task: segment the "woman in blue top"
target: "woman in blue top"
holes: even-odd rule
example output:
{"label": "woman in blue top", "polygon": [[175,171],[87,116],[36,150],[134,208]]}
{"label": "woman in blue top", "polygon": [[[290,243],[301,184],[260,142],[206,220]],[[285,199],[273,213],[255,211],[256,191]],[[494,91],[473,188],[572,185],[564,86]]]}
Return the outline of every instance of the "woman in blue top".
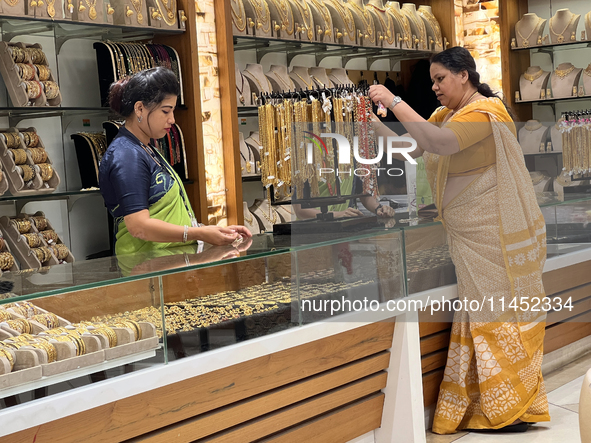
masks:
{"label": "woman in blue top", "polygon": [[108,209],[115,219],[116,254],[131,254],[165,248],[199,240],[216,245],[232,244],[240,236],[251,237],[251,233],[243,226],[220,227],[200,225],[197,221],[178,175],[154,147],[152,141],[164,137],[175,122],[174,114],[179,88],[178,80],[172,71],[162,67],[145,70],[113,84],[110,91],[110,108],[126,120],[107,150],[100,164],[99,181],[101,191]]}

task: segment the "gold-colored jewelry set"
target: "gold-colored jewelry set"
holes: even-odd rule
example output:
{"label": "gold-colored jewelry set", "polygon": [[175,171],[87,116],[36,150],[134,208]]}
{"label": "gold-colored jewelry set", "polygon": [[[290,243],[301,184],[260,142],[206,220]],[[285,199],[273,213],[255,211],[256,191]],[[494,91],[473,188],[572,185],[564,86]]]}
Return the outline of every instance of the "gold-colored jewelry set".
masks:
{"label": "gold-colored jewelry set", "polygon": [[[415,48],[429,49],[434,42],[439,49],[444,47],[440,24],[430,10],[418,8],[418,16],[402,13],[391,5],[382,10],[373,4],[359,5],[353,1],[329,0],[230,0],[232,21],[238,32],[244,32],[247,27],[261,29],[266,35],[273,30],[291,35],[295,33],[305,35],[308,40],[320,40],[321,36],[334,34],[337,40],[345,37],[344,43],[356,41],[358,36],[378,46],[383,42],[400,46],[404,43],[407,48]],[[271,18],[267,2],[272,2],[279,15],[279,21],[271,29]],[[316,23],[315,33],[312,24],[311,6],[318,10],[323,21],[323,25]],[[343,24],[343,29],[334,26],[331,16],[332,10]],[[295,26],[294,15],[296,10],[304,23]],[[374,11],[379,21],[381,31],[376,31],[376,24],[370,10]],[[254,13],[254,17],[248,17],[245,7],[247,1]],[[433,36],[429,41],[425,22],[430,26]],[[411,21],[417,30],[418,34],[413,41]],[[396,29],[402,30],[396,42]],[[361,26],[358,30],[355,22],[356,16]]]}
{"label": "gold-colored jewelry set", "polygon": [[[294,290],[289,280],[257,285],[236,291],[226,291],[197,298],[171,303],[165,303],[164,307],[165,327],[168,335],[184,332],[189,332],[221,323],[227,321],[278,310],[281,305],[289,305],[293,302],[292,294]],[[370,284],[374,284],[374,280],[360,280],[346,283],[342,282],[334,282],[334,271],[330,269],[329,273],[318,271],[307,273],[301,278],[299,290],[301,298],[311,298],[324,295],[337,293]],[[133,311],[111,315],[94,317],[92,321],[106,322],[113,324],[123,321],[146,321],[156,325],[158,337],[162,337],[162,311],[158,308],[151,306]]]}
{"label": "gold-colored jewelry set", "polygon": [[106,135],[103,133],[97,133],[79,132],[77,134],[83,137],[87,142],[91,148],[94,154],[97,159],[97,167],[108,147],[106,139]]}

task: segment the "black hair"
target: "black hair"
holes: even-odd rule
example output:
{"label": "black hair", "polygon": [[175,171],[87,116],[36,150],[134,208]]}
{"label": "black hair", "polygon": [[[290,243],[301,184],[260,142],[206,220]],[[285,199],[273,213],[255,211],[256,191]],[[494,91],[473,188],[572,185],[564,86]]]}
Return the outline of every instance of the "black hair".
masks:
{"label": "black hair", "polygon": [[480,82],[480,75],[476,69],[476,63],[469,50],[463,47],[455,46],[434,55],[430,59],[431,64],[435,63],[439,63],[454,74],[458,74],[463,71],[467,71],[469,80],[479,93],[485,97],[495,97],[500,99],[504,105],[512,119],[514,119],[514,113],[502,98],[493,92],[488,84]]}
{"label": "black hair", "polygon": [[129,117],[134,111],[135,102],[141,101],[147,109],[152,109],[169,96],[178,96],[180,88],[178,80],[174,73],[169,69],[162,67],[157,67],[144,70],[111,84],[109,92],[109,104],[111,109],[124,118]]}

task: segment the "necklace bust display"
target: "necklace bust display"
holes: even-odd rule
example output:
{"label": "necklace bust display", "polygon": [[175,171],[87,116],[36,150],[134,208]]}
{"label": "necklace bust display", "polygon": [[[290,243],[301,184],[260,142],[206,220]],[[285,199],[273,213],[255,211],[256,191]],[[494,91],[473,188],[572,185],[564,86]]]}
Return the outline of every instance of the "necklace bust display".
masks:
{"label": "necklace bust display", "polygon": [[274,92],[282,92],[295,91],[296,87],[290,77],[287,67],[283,65],[271,65],[269,71],[265,74],[267,78],[270,82],[272,86]]}
{"label": "necklace bust display", "polygon": [[542,123],[537,120],[528,120],[524,126],[524,127],[519,130],[518,137],[522,150],[524,154],[532,154],[540,152],[540,144],[543,143],[545,147],[548,130],[548,128],[542,125]]}
{"label": "necklace bust display", "polygon": [[309,68],[309,73],[311,77],[315,83],[317,88],[330,88],[334,87],[333,83],[330,80],[328,76],[325,68],[315,67],[311,67],[313,68]]}
{"label": "necklace bust display", "polygon": [[258,64],[247,64],[246,67],[242,73],[248,81],[250,86],[251,92],[258,94],[265,92],[272,92],[272,87],[268,79],[264,74],[262,65]]}
{"label": "necklace bust display", "polygon": [[572,41],[576,41],[576,32],[580,16],[581,15],[574,14],[568,9],[559,9],[554,16],[551,17],[549,21],[549,33],[552,44],[563,43],[567,43]]}
{"label": "necklace bust display", "polygon": [[334,85],[351,85],[355,84],[349,79],[346,69],[342,68],[333,68],[328,76],[331,81]]}
{"label": "necklace bust display", "polygon": [[251,96],[249,82],[238,68],[236,66],[235,72],[236,88],[237,102],[238,106],[251,106]]}
{"label": "necklace bust display", "polygon": [[267,0],[242,0],[247,18],[247,25],[250,29],[248,32],[261,37],[272,37],[272,20]]}
{"label": "necklace bust display", "polygon": [[294,66],[291,71],[289,75],[298,90],[300,89],[305,90],[311,90],[315,88],[314,81],[310,76],[308,68],[300,66]]}
{"label": "necklace bust display", "polygon": [[591,63],[583,70],[582,81],[583,85],[585,94],[587,96],[591,95]]}
{"label": "necklace bust display", "polygon": [[315,26],[313,14],[306,0],[290,0],[296,25],[296,33],[299,32],[301,40],[307,41],[311,41],[315,40]]}
{"label": "necklace bust display", "polygon": [[571,97],[573,94],[573,86],[578,87],[579,81],[583,70],[581,68],[577,68],[570,63],[560,63],[553,72],[551,77],[551,81],[553,96],[553,98],[558,98]]}
{"label": "necklace bust display", "polygon": [[244,224],[249,230],[253,234],[260,234],[260,227],[258,222],[250,211],[248,207],[247,202],[243,202],[243,208]]}
{"label": "necklace bust display", "polygon": [[538,66],[531,66],[521,75],[519,84],[520,88],[521,100],[527,101],[532,100],[540,100],[541,90],[545,91],[548,86],[548,81],[550,77],[550,72],[542,70],[542,68]]}
{"label": "necklace bust display", "polygon": [[398,31],[396,31],[400,34],[396,36],[398,47],[401,48],[411,48],[413,45],[412,35],[412,31],[410,21],[406,15],[401,11],[399,2],[395,1],[388,1],[386,4],[387,9],[393,17],[398,26]]}
{"label": "necklace bust display", "polygon": [[275,211],[268,200],[261,200],[257,199],[251,207],[249,208],[251,212],[259,222],[261,226],[261,232],[273,232],[273,225],[281,222],[280,218]]}
{"label": "necklace bust display", "polygon": [[550,134],[552,145],[552,149],[553,151],[562,152],[562,134],[559,129],[559,125],[562,120],[563,122],[563,118],[559,119],[557,123],[550,128]]}
{"label": "necklace bust display", "polygon": [[335,31],[334,41],[339,43],[353,45],[356,43],[357,31],[354,18],[349,8],[347,8],[342,0],[324,0],[323,2],[329,11],[331,15],[332,20]]}
{"label": "necklace bust display", "polygon": [[326,43],[334,41],[333,23],[331,15],[329,10],[322,0],[308,0],[308,5],[312,13],[317,33],[316,39]]}
{"label": "necklace bust display", "polygon": [[517,47],[529,47],[538,45],[539,38],[541,39],[547,20],[540,18],[534,13],[527,13],[515,24],[515,32]]}
{"label": "necklace bust display", "polygon": [[413,44],[413,47],[424,50],[428,49],[428,40],[426,28],[424,22],[418,14],[416,9],[416,5],[412,3],[403,3],[401,11],[408,17],[411,27],[412,33],[415,37]]}
{"label": "necklace bust display", "polygon": [[245,9],[243,4],[243,0],[229,0],[231,9],[231,13],[233,26],[233,35],[242,35],[247,33],[247,18]]}
{"label": "necklace bust display", "polygon": [[441,28],[439,22],[433,14],[431,6],[421,5],[418,10],[419,16],[423,19],[427,32],[429,40],[428,45],[428,49],[431,50],[439,51],[443,50],[443,38]]}
{"label": "necklace bust display", "polygon": [[393,16],[386,8],[382,0],[370,0],[366,6],[367,10],[372,14],[376,28],[377,37],[379,46],[393,48],[397,46],[395,21]]}
{"label": "necklace bust display", "polygon": [[357,44],[363,46],[374,46],[377,44],[376,33],[376,28],[373,17],[369,11],[365,6],[362,0],[348,0],[345,4],[353,16],[357,30]]}
{"label": "necklace bust display", "polygon": [[295,26],[295,20],[289,0],[267,0],[271,19],[271,28],[275,37],[289,40],[299,38],[294,34]]}

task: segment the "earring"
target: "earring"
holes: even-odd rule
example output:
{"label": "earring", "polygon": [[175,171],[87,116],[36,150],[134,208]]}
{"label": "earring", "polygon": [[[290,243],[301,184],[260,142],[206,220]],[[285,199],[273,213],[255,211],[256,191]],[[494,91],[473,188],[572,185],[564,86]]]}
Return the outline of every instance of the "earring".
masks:
{"label": "earring", "polygon": [[142,116],[139,116],[138,118],[138,122],[140,122],[140,124],[142,120]]}

